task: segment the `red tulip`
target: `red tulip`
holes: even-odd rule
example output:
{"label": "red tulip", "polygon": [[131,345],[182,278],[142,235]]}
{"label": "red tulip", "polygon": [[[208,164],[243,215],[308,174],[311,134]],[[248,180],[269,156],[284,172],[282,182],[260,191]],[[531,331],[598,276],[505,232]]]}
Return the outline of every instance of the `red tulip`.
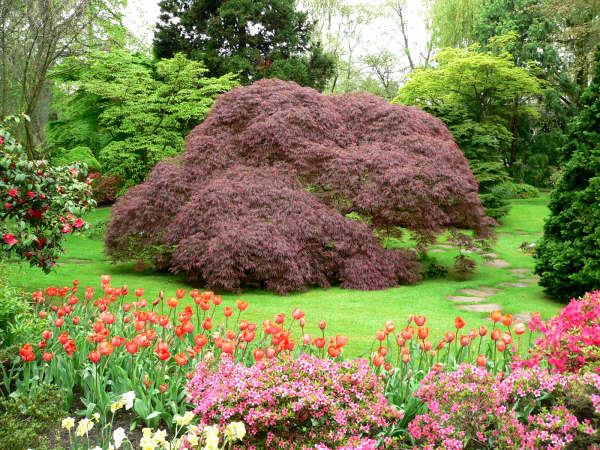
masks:
{"label": "red tulip", "polygon": [[341,348],[345,346],[346,345],[348,341],[348,337],[343,335],[337,335],[335,340],[336,346]]}
{"label": "red tulip", "polygon": [[299,308],[295,308],[292,313],[292,317],[297,320],[298,320],[304,317],[305,315],[305,313],[301,310]]}
{"label": "red tulip", "polygon": [[225,317],[231,317],[231,316],[233,313],[233,309],[231,307],[227,306],[224,309],[224,313]]}
{"label": "red tulip", "polygon": [[195,336],[194,340],[197,345],[201,347],[202,347],[207,344],[208,340],[207,336],[199,334]]}
{"label": "red tulip", "polygon": [[244,311],[248,306],[248,303],[243,301],[239,299],[236,300],[236,305],[240,311]]}
{"label": "red tulip", "polygon": [[453,341],[455,338],[455,333],[453,332],[447,332],[444,336],[444,341],[445,343],[449,343]]}
{"label": "red tulip", "polygon": [[408,363],[409,362],[411,358],[410,359],[410,355],[411,354],[406,353],[402,354],[402,360],[404,363]]}
{"label": "red tulip", "polygon": [[322,330],[324,330],[326,327],[326,322],[323,320],[319,320],[318,323],[319,328]]}
{"label": "red tulip", "polygon": [[50,352],[43,352],[42,359],[43,357],[43,360],[48,362],[52,360],[54,355]]}
{"label": "red tulip", "polygon": [[264,352],[262,349],[258,348],[253,351],[254,360],[255,359],[256,361],[260,361],[262,360],[264,356]]}
{"label": "red tulip", "polygon": [[505,349],[506,345],[504,341],[500,340],[501,341],[498,341],[496,345],[498,350],[498,351],[503,352]]}
{"label": "red tulip", "polygon": [[171,297],[167,298],[167,303],[170,308],[176,308],[178,304],[178,299],[174,297]]}
{"label": "red tulip", "polygon": [[377,367],[381,366],[384,362],[384,358],[380,355],[378,354],[374,354],[372,360],[374,366]]}
{"label": "red tulip", "polygon": [[163,327],[167,325],[169,322],[169,317],[165,315],[162,315],[158,316],[158,321],[159,325],[163,326]]}
{"label": "red tulip", "polygon": [[168,389],[167,384],[164,384],[164,383],[159,386],[159,389],[161,393],[165,393],[167,390]]}
{"label": "red tulip", "polygon": [[484,336],[487,334],[488,330],[486,326],[481,325],[479,329],[479,335],[483,337]]}
{"label": "red tulip", "polygon": [[228,340],[223,342],[222,347],[221,347],[224,352],[231,355],[235,352],[235,344],[231,341]]}
{"label": "red tulip", "polygon": [[426,322],[426,316],[414,316],[414,320],[416,325],[420,327],[421,326],[423,326]]}
{"label": "red tulip", "polygon": [[41,311],[39,312],[39,316],[41,319],[45,319],[47,316],[47,312],[45,311]]}
{"label": "red tulip", "polygon": [[394,332],[396,328],[393,322],[393,321],[390,320],[386,321],[386,322],[384,326],[386,332],[388,333],[392,333]]}
{"label": "red tulip", "polygon": [[185,289],[177,289],[176,292],[176,297],[179,299],[181,299],[185,297],[186,291]]}
{"label": "red tulip", "polygon": [[208,330],[210,330],[212,327],[212,320],[210,317],[206,317],[208,318],[205,318],[202,324],[203,329]]}
{"label": "red tulip", "polygon": [[512,341],[513,339],[511,334],[507,332],[504,332],[501,338],[503,342],[507,345],[509,345]]}
{"label": "red tulip", "polygon": [[61,317],[59,317],[55,319],[54,324],[57,327],[61,327],[63,325],[64,321],[65,320]]}
{"label": "red tulip", "polygon": [[465,347],[469,345],[470,343],[470,337],[465,335],[464,335],[460,337],[460,342],[461,346]]}
{"label": "red tulip", "polygon": [[314,342],[316,347],[320,349],[324,347],[326,343],[325,339],[320,337],[318,338],[316,338]]}
{"label": "red tulip", "polygon": [[456,317],[455,320],[455,328],[460,329],[462,329],[465,325],[465,324],[464,320],[460,317]]}
{"label": "red tulip", "polygon": [[109,355],[112,353],[114,349],[111,343],[110,343],[106,341],[102,341],[104,342],[100,342],[98,350],[99,350],[100,354],[105,355]]}
{"label": "red tulip", "polygon": [[52,334],[51,330],[47,330],[49,329],[42,331],[42,336],[44,340],[49,340],[51,338]]}
{"label": "red tulip", "polygon": [[419,337],[421,340],[425,340],[428,336],[429,332],[429,328],[426,326],[424,327],[419,327],[417,333]]}
{"label": "red tulip", "polygon": [[120,347],[125,341],[125,337],[115,336],[111,339],[111,344],[116,348]]}
{"label": "red tulip", "polygon": [[222,302],[222,297],[219,295],[217,295],[212,298],[212,300],[214,305],[217,306],[221,304]]}
{"label": "red tulip", "polygon": [[502,316],[502,315],[501,311],[497,310],[497,311],[490,312],[490,317],[493,322],[497,322],[501,320]]}
{"label": "red tulip", "polygon": [[74,325],[78,325],[80,322],[80,318],[78,316],[74,316],[72,321]]}
{"label": "red tulip", "polygon": [[385,340],[386,335],[385,330],[377,330],[375,334],[376,340],[382,341]]}
{"label": "red tulip", "polygon": [[501,320],[503,324],[507,327],[508,327],[512,324],[513,320],[512,316],[510,314],[506,313],[502,318]]}
{"label": "red tulip", "polygon": [[90,361],[94,362],[92,363],[97,363],[99,362],[101,357],[101,353],[99,351],[95,350],[92,351],[88,354]]}
{"label": "red tulip", "polygon": [[520,336],[526,333],[526,327],[524,323],[518,322],[520,323],[515,324],[513,328],[514,333]]}
{"label": "red tulip", "polygon": [[[188,359],[185,353],[180,353],[174,355],[175,362],[180,366],[186,365],[188,363]],[[185,296],[185,292],[184,290],[184,294]],[[184,296],[180,297],[181,298]]]}
{"label": "red tulip", "polygon": [[276,323],[281,325],[282,324],[285,322],[285,314],[283,313],[282,313],[275,314],[274,319],[274,320]]}
{"label": "red tulip", "polygon": [[109,284],[111,280],[111,276],[109,275],[102,275],[101,278],[101,284],[103,285],[107,285]]}
{"label": "red tulip", "polygon": [[392,365],[390,363],[386,363],[384,366],[384,368],[387,372],[388,371],[392,370]]}
{"label": "red tulip", "polygon": [[328,355],[334,358],[339,356],[341,352],[341,348],[338,347],[334,345],[330,345],[328,348]]}
{"label": "red tulip", "polygon": [[136,353],[138,349],[138,344],[134,342],[126,342],[125,345],[126,348],[129,353],[132,354]]}
{"label": "red tulip", "polygon": [[482,354],[480,354],[476,359],[476,361],[477,365],[481,367],[485,367],[487,362],[486,357]]}
{"label": "red tulip", "polygon": [[268,359],[271,359],[275,357],[276,355],[276,350],[272,347],[267,347],[265,350],[265,354]]}
{"label": "red tulip", "polygon": [[491,339],[495,341],[497,341],[501,336],[501,331],[498,329],[494,329],[491,333]]}
{"label": "red tulip", "polygon": [[389,351],[389,349],[388,348],[384,346],[380,346],[378,349],[378,354],[385,358],[387,355]]}

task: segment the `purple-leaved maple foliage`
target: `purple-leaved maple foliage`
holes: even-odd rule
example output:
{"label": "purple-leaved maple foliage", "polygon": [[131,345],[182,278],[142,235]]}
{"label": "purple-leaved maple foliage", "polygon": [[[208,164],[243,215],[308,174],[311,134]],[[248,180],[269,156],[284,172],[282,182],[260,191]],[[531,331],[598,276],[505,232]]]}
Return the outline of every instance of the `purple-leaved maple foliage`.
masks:
{"label": "purple-leaved maple foliage", "polygon": [[[186,151],[181,156],[158,164],[145,182],[133,188],[115,203],[106,236],[107,253],[115,260],[150,260],[156,268],[180,272],[214,289],[239,291],[242,287],[255,286],[282,293],[338,284],[345,288],[380,289],[418,281],[420,266],[413,252],[400,249],[383,249],[373,230],[401,227],[424,234],[436,234],[447,228],[468,227],[480,235],[487,235],[494,221],[486,216],[477,193],[478,184],[465,159],[443,122],[419,109],[394,104],[369,94],[327,96],[294,83],[277,80],[261,80],[248,87],[237,87],[219,98],[207,119],[186,137]],[[350,213],[362,218],[363,222],[346,217]]]}

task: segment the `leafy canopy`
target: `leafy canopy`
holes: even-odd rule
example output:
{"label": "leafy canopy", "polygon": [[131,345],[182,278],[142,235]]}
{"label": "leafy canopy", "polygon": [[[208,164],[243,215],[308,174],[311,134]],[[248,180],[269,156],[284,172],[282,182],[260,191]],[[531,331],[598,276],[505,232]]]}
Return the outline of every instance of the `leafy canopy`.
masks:
{"label": "leafy canopy", "polygon": [[322,90],[333,72],[333,59],[323,52],[320,44],[312,41],[313,24],[307,19],[307,13],[296,10],[295,0],[231,0],[226,2],[211,0],[163,0],[159,2],[161,13],[154,40],[154,54],[160,58],[172,58],[178,51],[195,60],[202,60],[208,69],[209,76],[218,77],[230,73],[239,73],[242,84],[249,84],[261,78],[276,78],[295,81],[302,85]]}
{"label": "leafy canopy", "polygon": [[[212,106],[215,98],[237,84],[233,75],[229,74],[219,78],[208,78],[204,76],[207,71],[201,63],[189,60],[182,53],[155,63],[147,57],[123,51],[115,51],[108,53],[97,53],[86,69],[80,72],[78,93],[72,98],[76,105],[86,105],[82,111],[74,108],[70,111],[73,115],[51,125],[52,136],[58,138],[56,144],[66,141],[64,137],[76,121],[78,128],[89,131],[91,135],[84,139],[79,138],[70,142],[97,148],[96,156],[105,171],[123,178],[129,186],[142,182],[149,171],[157,162],[180,153],[183,148],[183,137],[196,125],[202,121]],[[102,137],[99,141],[93,131],[98,131]]]}
{"label": "leafy canopy", "polygon": [[511,144],[516,137],[510,128],[516,111],[518,117],[538,117],[539,113],[529,101],[542,93],[542,84],[526,69],[515,66],[509,54],[494,55],[488,52],[480,52],[478,46],[472,46],[466,49],[458,48],[446,48],[439,53],[436,59],[437,67],[416,70],[412,72],[407,83],[400,89],[394,102],[418,106],[444,120],[468,159],[501,160],[508,169],[515,163],[518,156],[513,153],[514,148]]}

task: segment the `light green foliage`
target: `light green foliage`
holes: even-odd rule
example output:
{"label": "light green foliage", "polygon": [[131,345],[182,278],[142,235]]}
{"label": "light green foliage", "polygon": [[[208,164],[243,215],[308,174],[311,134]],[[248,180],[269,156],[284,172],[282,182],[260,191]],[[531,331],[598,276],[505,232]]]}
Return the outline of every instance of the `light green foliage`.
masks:
{"label": "light green foliage", "polygon": [[400,89],[394,102],[419,106],[444,120],[468,159],[502,160],[505,166],[510,170],[519,157],[518,148],[514,145],[517,137],[512,130],[511,120],[532,120],[540,115],[530,100],[543,93],[543,84],[525,68],[515,66],[510,55],[505,53],[498,55],[487,52],[481,52],[478,46],[473,46],[466,49],[456,48],[446,48],[439,53],[436,59],[437,67],[412,72],[407,83]]}
{"label": "light green foliage", "polygon": [[67,151],[63,148],[59,148],[53,153],[51,161],[52,165],[57,166],[68,166],[76,162],[86,162],[89,171],[96,171],[101,172],[102,170],[101,165],[94,156],[90,148],[83,146],[79,146]]}
{"label": "light green foliage", "polygon": [[[180,153],[183,149],[183,139],[191,129],[202,121],[210,110],[217,96],[229,90],[237,84],[233,75],[229,74],[219,78],[207,78],[203,76],[206,71],[202,63],[190,60],[181,54],[155,63],[148,57],[123,51],[116,51],[108,53],[96,53],[88,68],[80,72],[79,89],[73,99],[72,112],[80,129],[88,131],[98,130],[102,138],[95,143],[93,133],[73,143],[89,142],[105,172],[123,177],[127,187],[143,181],[149,171],[157,162]],[[68,118],[62,121],[63,128],[56,122],[51,126],[57,144],[65,141],[63,137],[71,127]],[[102,147],[96,149],[92,146],[104,143]],[[78,105],[84,106],[80,111],[75,110]],[[111,137],[108,142],[103,142],[107,136]]]}

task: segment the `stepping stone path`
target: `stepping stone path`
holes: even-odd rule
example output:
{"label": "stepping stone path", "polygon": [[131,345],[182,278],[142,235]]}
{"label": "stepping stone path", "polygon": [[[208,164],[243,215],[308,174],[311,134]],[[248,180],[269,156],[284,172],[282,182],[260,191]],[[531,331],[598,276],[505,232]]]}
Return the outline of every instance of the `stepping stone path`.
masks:
{"label": "stepping stone path", "polygon": [[498,284],[501,286],[507,287],[511,287],[522,288],[529,287],[529,284],[518,282],[503,282]]}
{"label": "stepping stone path", "polygon": [[439,247],[447,249],[452,249],[455,248],[451,245],[443,244],[438,244],[437,247]]}
{"label": "stepping stone path", "polygon": [[494,259],[498,258],[498,254],[494,253],[487,253],[480,255],[484,258]]}
{"label": "stepping stone path", "polygon": [[495,303],[487,303],[483,304],[463,305],[456,306],[457,310],[458,309],[464,310],[472,312],[490,312],[502,309],[502,305]]}
{"label": "stepping stone path", "polygon": [[444,253],[447,251],[444,249],[432,249],[428,251],[431,253]]}
{"label": "stepping stone path", "polygon": [[511,266],[511,264],[504,260],[500,259],[493,259],[488,261],[487,261],[482,265],[487,267],[502,268]]}
{"label": "stepping stone path", "polygon": [[524,282],[531,283],[537,283],[541,280],[540,279],[539,277],[535,277],[533,278],[521,279],[520,282],[526,283]]}
{"label": "stepping stone path", "polygon": [[488,299],[485,297],[481,297],[459,296],[446,296],[446,299],[450,300],[455,303],[479,303],[484,302]]}
{"label": "stepping stone path", "polygon": [[[495,295],[496,295],[500,292],[493,292],[489,290],[483,290],[471,289],[465,288],[467,289],[459,289],[458,292],[469,295],[472,295],[476,297],[485,297]],[[495,291],[501,291],[496,289]]]}

